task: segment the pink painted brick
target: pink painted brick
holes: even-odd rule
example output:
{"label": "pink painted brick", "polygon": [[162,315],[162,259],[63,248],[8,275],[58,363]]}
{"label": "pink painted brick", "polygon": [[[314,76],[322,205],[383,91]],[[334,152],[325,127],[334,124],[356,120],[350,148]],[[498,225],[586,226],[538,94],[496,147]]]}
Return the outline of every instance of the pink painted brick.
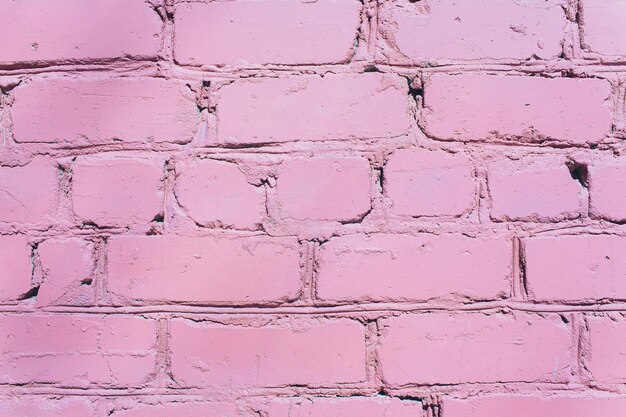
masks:
{"label": "pink painted brick", "polygon": [[0,44],[0,63],[14,63],[22,61],[37,63],[52,61],[98,60],[127,57],[155,58],[160,48],[162,21],[146,0],[56,0],[32,2],[0,0],[0,25],[3,29],[3,40]]}
{"label": "pink painted brick", "polygon": [[318,0],[314,2],[296,2],[285,0],[238,0],[229,2],[196,2],[177,4],[175,12],[175,56],[178,63],[196,65],[227,65],[232,64],[244,66],[259,64],[321,64],[347,62],[351,57],[360,21],[360,3],[356,0]]}
{"label": "pink painted brick", "polygon": [[222,88],[219,93],[217,104],[219,142],[233,145],[296,141],[312,141],[375,138],[403,135],[410,127],[408,86],[406,80],[398,76],[370,73],[355,75],[304,76],[284,78],[269,78],[237,81]]}
{"label": "pink painted brick", "polygon": [[101,225],[124,225],[134,223],[148,223],[163,212],[163,182],[165,174],[164,161],[158,157],[153,159],[113,156],[78,157],[72,168],[72,202],[74,212],[78,218],[84,222],[91,222]]}
{"label": "pink painted brick", "polygon": [[393,386],[411,384],[501,383],[506,382],[565,382],[570,373],[571,341],[570,330],[557,314],[546,319],[539,316],[520,314],[500,314],[462,313],[458,314],[427,314],[419,315],[407,314],[383,321],[384,332],[378,349],[384,380]]}
{"label": "pink painted brick", "polygon": [[582,79],[479,75],[440,75],[432,75],[425,87],[424,125],[427,133],[437,139],[468,141],[497,139],[501,140],[540,141],[548,139],[575,144],[598,143],[611,131],[611,113],[608,99],[611,95],[611,86],[608,81],[595,78]]}
{"label": "pink painted brick", "polygon": [[178,201],[196,223],[206,226],[216,224],[224,226],[245,229],[257,229],[265,216],[265,192],[263,187],[256,187],[249,183],[245,175],[235,164],[213,160],[193,160],[178,163],[176,168],[177,176],[175,193]]}
{"label": "pink painted brick", "polygon": [[57,192],[58,188],[57,171],[53,161],[44,157],[36,157],[26,165],[17,167],[0,167],[0,222],[37,223],[49,221],[53,217],[57,202]]}
{"label": "pink painted brick", "polygon": [[370,190],[371,182],[371,169],[368,161],[363,158],[311,158],[285,161],[282,165],[277,175],[277,193],[281,217],[302,220],[326,220],[349,221],[356,220],[368,213],[371,208]]}
{"label": "pink painted brick", "polygon": [[488,166],[488,184],[492,202],[491,217],[496,221],[515,220],[538,221],[558,221],[580,217],[582,211],[584,198],[582,186],[572,178],[565,159],[561,157],[539,156],[513,160],[503,159]]}
{"label": "pink painted brick", "polygon": [[581,26],[583,46],[590,51],[605,55],[622,56],[626,55],[626,46],[623,41],[626,36],[626,27],[623,25],[626,18],[626,4],[621,0],[585,0],[581,2],[582,16],[582,24]]}
{"label": "pink painted brick", "polygon": [[115,410],[108,416],[113,417],[238,417],[243,416],[234,403],[216,402],[207,402],[201,401],[191,402],[161,403],[152,405],[138,404],[134,400],[129,409]]}
{"label": "pink painted brick", "polygon": [[512,266],[512,242],[505,238],[471,238],[460,235],[419,235],[415,236],[401,235],[374,234],[370,235],[353,235],[331,239],[321,247],[318,264],[317,294],[320,299],[330,301],[413,301],[441,297],[458,296],[479,299],[494,299],[507,296],[509,292]]}
{"label": "pink painted brick", "polygon": [[615,321],[607,317],[588,317],[590,349],[586,363],[586,367],[590,372],[594,379],[599,383],[609,383],[623,384],[626,380],[626,363],[623,359],[626,354],[626,322],[622,319]]}
{"label": "pink painted brick", "polygon": [[18,86],[13,92],[15,101],[11,108],[14,138],[17,142],[56,143],[71,145],[88,145],[117,142],[159,142],[186,143],[192,140],[200,120],[194,98],[176,82],[154,78],[91,78],[74,79],[68,78],[41,78]]}
{"label": "pink painted brick", "polygon": [[374,397],[355,397],[346,398],[293,398],[277,399],[271,402],[267,417],[357,417],[418,417],[422,415],[422,405],[419,401],[401,400],[396,398]]}
{"label": "pink painted brick", "polygon": [[561,44],[566,32],[566,20],[561,1],[532,0],[521,3],[496,0],[481,0],[469,2],[457,2],[450,0],[432,0],[422,3],[409,0],[384,1],[380,18],[383,23],[379,26],[382,31],[381,41],[390,42],[399,52],[395,54],[382,43],[380,53],[380,60],[406,64],[411,63],[463,60],[499,60],[514,61],[525,60],[535,56],[542,59],[550,59],[558,57],[562,50]]}
{"label": "pink painted brick", "polygon": [[0,364],[0,384],[18,384],[37,383],[56,384],[66,387],[86,387],[91,385],[123,387],[128,386],[141,386],[155,373],[155,358],[156,328],[154,320],[136,317],[80,315],[5,315],[0,318],[0,339],[4,340],[0,347],[0,353],[4,359]]}
{"label": "pink painted brick", "polygon": [[32,286],[32,279],[31,250],[26,237],[18,235],[12,235],[8,236],[0,236],[0,302],[15,301],[28,292]]}
{"label": "pink painted brick", "polygon": [[37,250],[43,274],[43,280],[38,291],[36,303],[38,306],[57,305],[93,305],[95,301],[95,285],[93,281],[95,273],[95,248],[94,243],[77,238],[46,240],[38,245]]}
{"label": "pink painted brick", "polygon": [[524,240],[524,254],[527,285],[534,299],[543,300],[555,300],[578,301],[608,298],[626,299],[626,260],[622,255],[626,249],[626,238],[612,235],[568,235],[553,237],[537,237]]}
{"label": "pink painted brick", "polygon": [[600,160],[590,165],[589,170],[589,178],[590,208],[591,216],[617,222],[626,222],[626,158],[610,159]]}
{"label": "pink painted brick", "polygon": [[626,408],[626,401],[623,397],[590,393],[586,394],[524,396],[511,394],[480,397],[471,397],[467,399],[444,399],[443,406],[446,417],[525,417],[529,416],[538,417],[552,417],[556,416],[579,417],[608,416],[621,416]]}
{"label": "pink painted brick", "polygon": [[218,304],[274,303],[296,299],[300,292],[300,259],[296,239],[260,237],[232,238],[161,236],[129,236],[125,237],[112,237],[109,242],[108,265],[108,290],[123,302],[127,300],[204,303]]}
{"label": "pink painted brick", "polygon": [[291,322],[291,326],[269,325],[250,327],[195,323],[187,320],[176,319],[171,322],[171,365],[174,378],[183,386],[247,386],[270,387],[294,384],[313,386],[333,386],[340,383],[357,383],[365,380],[365,327],[356,321],[340,319],[330,321],[306,320]]}
{"label": "pink painted brick", "polygon": [[4,417],[90,417],[96,416],[95,405],[90,399],[78,397],[62,397],[46,398],[45,396],[39,397],[34,396],[30,397],[23,395],[15,395],[5,398],[0,398],[0,415]]}
{"label": "pink painted brick", "polygon": [[421,149],[405,149],[396,151],[390,158],[384,170],[384,189],[392,204],[391,211],[396,214],[410,216],[431,216],[440,215],[459,216],[467,212],[474,206],[475,198],[475,185],[473,177],[473,170],[469,159],[463,154],[452,154],[441,151],[432,151]]}

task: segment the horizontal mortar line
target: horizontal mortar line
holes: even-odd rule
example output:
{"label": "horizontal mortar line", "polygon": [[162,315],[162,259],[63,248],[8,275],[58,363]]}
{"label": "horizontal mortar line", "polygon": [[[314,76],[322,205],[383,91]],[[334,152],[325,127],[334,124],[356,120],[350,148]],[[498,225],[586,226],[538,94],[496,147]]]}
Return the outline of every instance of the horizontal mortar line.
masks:
{"label": "horizontal mortar line", "polygon": [[340,305],[314,305],[265,307],[227,306],[160,305],[115,307],[105,306],[83,307],[49,307],[39,308],[8,306],[0,306],[0,313],[31,314],[49,313],[54,314],[74,313],[95,314],[170,314],[237,315],[300,314],[305,315],[328,314],[357,314],[366,312],[377,313],[391,313],[440,311],[449,312],[487,312],[500,309],[515,311],[545,313],[596,312],[626,312],[626,302],[577,304],[547,303],[537,303],[511,300],[509,301],[497,301],[479,302],[468,304],[435,304],[415,303],[411,304],[383,303]]}
{"label": "horizontal mortar line", "polygon": [[[311,388],[296,385],[272,388],[243,386],[234,388],[230,387],[180,388],[157,387],[153,388],[83,388],[61,387],[0,385],[0,397],[4,395],[65,395],[89,397],[156,397],[160,396],[192,399],[196,398],[209,399],[224,398],[224,389],[229,388],[229,398],[249,398],[254,397],[311,395],[328,396],[349,396],[353,395],[374,396],[379,395],[381,387],[349,387]],[[612,391],[592,387],[583,384],[520,382],[507,384],[507,390],[502,392],[502,383],[466,383],[442,385],[421,385],[410,388],[401,388],[385,387],[385,396],[403,396],[408,395],[420,397],[435,393],[449,395],[465,393],[467,389],[481,387],[481,395],[494,394],[536,394],[538,388],[543,393],[559,394],[578,393],[615,393],[623,391],[624,385],[614,386]],[[442,393],[442,388],[449,389]]]}
{"label": "horizontal mortar line", "polygon": [[[557,72],[564,69],[571,70],[590,68],[595,68],[612,72],[621,72],[626,71],[626,58],[612,61],[607,61],[600,58],[588,58],[588,59],[524,61],[515,62],[453,61],[445,62],[435,66],[431,64],[394,64],[370,61],[357,61],[348,63],[330,64],[304,64],[300,65],[290,64],[261,67],[225,67],[221,69],[207,67],[183,66],[169,60],[151,60],[147,59],[125,60],[115,60],[106,62],[80,63],[70,63],[66,64],[52,63],[46,66],[21,66],[17,63],[14,68],[0,67],[0,75],[7,75],[14,76],[74,72],[100,72],[108,70],[121,71],[121,70],[158,71],[154,76],[176,79],[187,73],[232,79],[240,75],[250,76],[251,74],[301,72],[313,75],[312,70],[318,70],[322,73],[335,69],[340,70],[354,70],[356,65],[375,66],[386,69],[400,71],[418,70],[426,72],[437,72],[441,70],[452,70],[456,71],[466,69],[475,71],[500,70],[513,70],[547,72]],[[159,64],[168,66],[164,70],[157,68]],[[121,76],[128,76],[130,73],[116,73]]]}

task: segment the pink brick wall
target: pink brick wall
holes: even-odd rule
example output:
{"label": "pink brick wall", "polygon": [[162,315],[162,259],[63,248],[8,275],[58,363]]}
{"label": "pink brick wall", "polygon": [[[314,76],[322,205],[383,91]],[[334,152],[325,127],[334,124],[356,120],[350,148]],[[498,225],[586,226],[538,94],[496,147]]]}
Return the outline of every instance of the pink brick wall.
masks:
{"label": "pink brick wall", "polygon": [[611,417],[626,416],[626,0],[0,0],[0,417]]}

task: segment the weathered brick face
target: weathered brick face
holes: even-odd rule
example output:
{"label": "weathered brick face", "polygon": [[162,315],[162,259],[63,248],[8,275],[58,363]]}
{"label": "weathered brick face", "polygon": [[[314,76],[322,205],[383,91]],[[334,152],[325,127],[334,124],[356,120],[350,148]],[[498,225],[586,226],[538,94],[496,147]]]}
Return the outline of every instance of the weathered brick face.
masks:
{"label": "weathered brick face", "polygon": [[626,0],[0,0],[0,417],[585,417],[626,415],[626,45]]}

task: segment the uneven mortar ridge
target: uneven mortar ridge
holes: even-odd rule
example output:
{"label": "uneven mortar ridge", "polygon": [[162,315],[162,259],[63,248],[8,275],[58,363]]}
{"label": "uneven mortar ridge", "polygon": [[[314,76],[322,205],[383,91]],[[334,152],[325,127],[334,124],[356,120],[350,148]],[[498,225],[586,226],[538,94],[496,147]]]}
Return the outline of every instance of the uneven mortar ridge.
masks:
{"label": "uneven mortar ridge", "polygon": [[626,415],[626,0],[0,0],[0,417],[610,417]]}

